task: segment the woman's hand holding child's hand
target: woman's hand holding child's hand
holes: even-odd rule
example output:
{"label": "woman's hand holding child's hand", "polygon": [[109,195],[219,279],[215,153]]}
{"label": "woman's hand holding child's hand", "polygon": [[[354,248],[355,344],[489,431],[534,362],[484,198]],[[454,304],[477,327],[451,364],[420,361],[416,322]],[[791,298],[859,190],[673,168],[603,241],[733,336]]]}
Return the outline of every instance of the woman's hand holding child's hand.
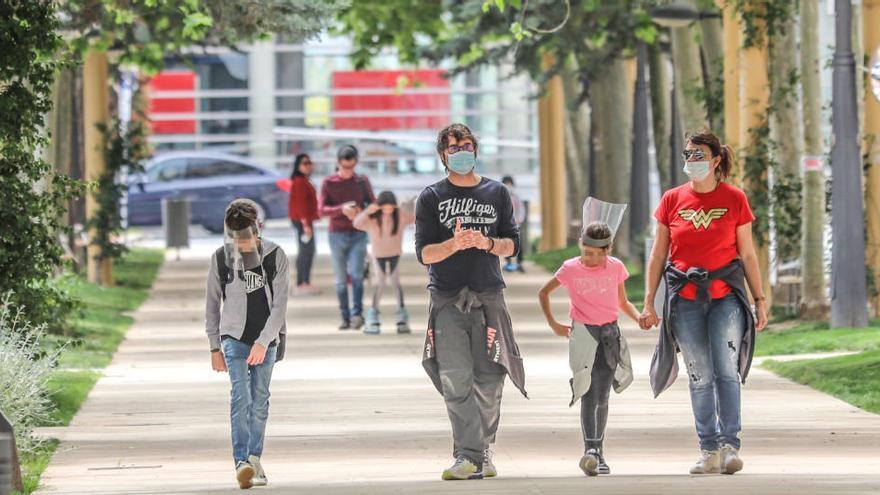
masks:
{"label": "woman's hand holding child's hand", "polygon": [[656,326],[660,324],[660,319],[657,314],[655,308],[651,305],[646,304],[639,318],[639,324],[640,328],[647,331]]}

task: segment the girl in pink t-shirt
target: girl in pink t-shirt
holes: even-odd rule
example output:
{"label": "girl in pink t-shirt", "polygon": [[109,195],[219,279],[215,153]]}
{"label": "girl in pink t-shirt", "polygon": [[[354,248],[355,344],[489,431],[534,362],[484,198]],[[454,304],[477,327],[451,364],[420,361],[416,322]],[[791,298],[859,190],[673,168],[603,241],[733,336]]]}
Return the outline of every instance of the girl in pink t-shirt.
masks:
{"label": "girl in pink t-shirt", "polygon": [[[586,449],[579,465],[586,475],[610,474],[610,469],[604,459],[603,443],[611,387],[620,394],[632,381],[632,365],[626,340],[620,332],[617,322],[619,310],[637,322],[640,314],[627,297],[624,282],[629,275],[625,266],[620,260],[608,254],[614,234],[606,223],[597,222],[588,225],[581,239],[581,256],[566,260],[551,279],[539,291],[540,304],[548,323],[555,334],[569,339],[569,359],[573,377],[570,381],[572,389],[571,405],[581,400],[581,426]],[[561,286],[565,287],[569,293],[571,325],[565,325],[556,321],[550,308],[550,294]]]}

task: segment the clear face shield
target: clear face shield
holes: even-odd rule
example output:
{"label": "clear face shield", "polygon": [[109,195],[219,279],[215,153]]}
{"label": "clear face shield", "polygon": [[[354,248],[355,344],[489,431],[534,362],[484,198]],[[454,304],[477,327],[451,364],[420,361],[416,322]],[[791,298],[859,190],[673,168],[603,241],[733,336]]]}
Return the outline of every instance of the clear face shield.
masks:
{"label": "clear face shield", "polygon": [[253,203],[258,213],[257,224],[240,230],[233,230],[224,225],[224,250],[227,266],[238,273],[243,279],[243,271],[260,266],[262,259],[261,247],[259,242],[260,232],[264,218],[262,209],[257,204]]}
{"label": "clear face shield", "polygon": [[[626,204],[617,204],[605,202],[592,197],[588,197],[583,206],[581,241],[588,246],[600,248],[610,246],[622,221],[628,205]],[[595,239],[587,236],[587,228],[594,223],[601,223],[607,225],[611,231],[611,235],[605,238],[599,239]]]}

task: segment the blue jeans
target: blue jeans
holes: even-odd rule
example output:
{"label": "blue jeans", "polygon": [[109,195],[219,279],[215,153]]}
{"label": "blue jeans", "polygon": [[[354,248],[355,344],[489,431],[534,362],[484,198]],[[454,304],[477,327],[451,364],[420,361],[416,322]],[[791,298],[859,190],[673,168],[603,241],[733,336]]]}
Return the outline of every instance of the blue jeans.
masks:
{"label": "blue jeans", "polygon": [[742,305],[733,293],[721,298],[706,304],[680,298],[673,312],[675,337],[685,360],[688,375],[692,408],[701,450],[716,450],[724,443],[739,449],[741,444],[738,435],[741,430],[741,393],[738,369],[739,351],[746,326],[746,317]]}
{"label": "blue jeans", "polygon": [[231,393],[231,432],[234,462],[247,461],[249,455],[262,456],[265,432],[268,416],[270,392],[269,387],[277,350],[276,346],[268,347],[264,362],[256,366],[249,366],[246,362],[252,347],[234,339],[227,338],[222,341],[222,347],[232,386]]}
{"label": "blue jeans", "polygon": [[[347,322],[353,316],[362,314],[363,306],[363,293],[365,261],[368,240],[366,232],[356,231],[349,231],[345,232],[329,232],[329,242],[331,250],[335,285],[342,320]],[[349,307],[349,294],[347,284],[349,276],[352,284],[351,311]]]}

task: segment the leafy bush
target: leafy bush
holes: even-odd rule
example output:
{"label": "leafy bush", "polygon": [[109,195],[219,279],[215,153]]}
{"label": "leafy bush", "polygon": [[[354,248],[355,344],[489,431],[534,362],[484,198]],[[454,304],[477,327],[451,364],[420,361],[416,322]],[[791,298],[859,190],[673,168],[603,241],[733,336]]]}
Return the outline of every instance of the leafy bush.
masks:
{"label": "leafy bush", "polygon": [[32,430],[36,426],[48,423],[53,407],[47,392],[49,379],[61,349],[46,353],[41,350],[40,343],[45,331],[45,325],[35,326],[23,318],[23,310],[14,306],[11,293],[7,293],[0,301],[0,409],[14,427],[18,449],[23,454],[30,453],[40,446],[42,440],[32,436]]}
{"label": "leafy bush", "polygon": [[0,200],[5,212],[0,218],[0,273],[0,292],[18,307],[28,305],[32,310],[19,316],[34,324],[48,323],[53,331],[63,327],[64,310],[69,308],[69,298],[60,287],[50,282],[61,262],[63,251],[58,239],[66,204],[80,189],[80,183],[55,172],[50,164],[40,158],[39,150],[47,146],[48,140],[44,132],[46,115],[51,109],[51,96],[55,73],[64,62],[63,40],[58,32],[58,20],[53,1],[37,0],[24,2],[0,2],[0,124]]}

